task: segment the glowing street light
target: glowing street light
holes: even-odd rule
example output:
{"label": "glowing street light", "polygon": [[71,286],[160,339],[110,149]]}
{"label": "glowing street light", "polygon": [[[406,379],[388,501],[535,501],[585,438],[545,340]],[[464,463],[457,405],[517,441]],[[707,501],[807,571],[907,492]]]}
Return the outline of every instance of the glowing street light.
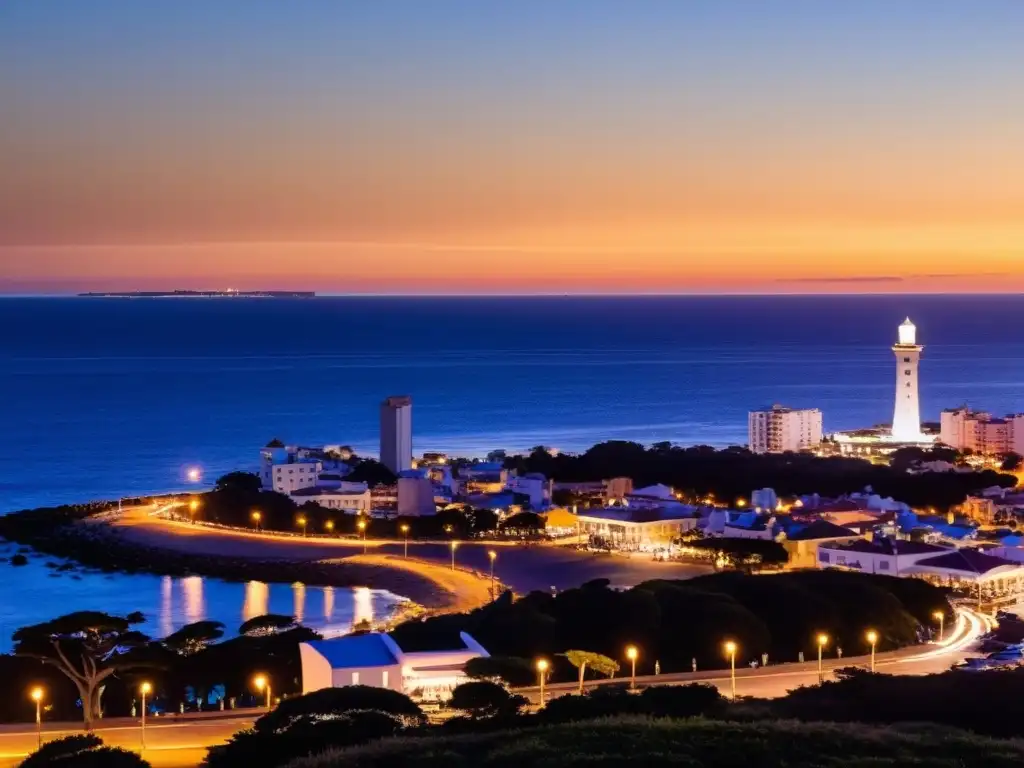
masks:
{"label": "glowing street light", "polygon": [[454,540],[450,543],[451,551],[451,570],[454,571],[455,569],[455,553],[458,546],[458,542]]}
{"label": "glowing street light", "polygon": [[332,519],[325,522],[325,528],[329,534],[333,533],[335,525]]}
{"label": "glowing street light", "polygon": [[539,692],[540,702],[540,706],[544,707],[546,674],[549,667],[549,662],[545,659],[539,659],[536,663],[536,668],[538,672],[539,684],[540,694]]}
{"label": "glowing street light", "polygon": [[260,511],[254,510],[250,515],[255,527],[257,533],[260,529],[262,515]]}
{"label": "glowing street light", "polygon": [[42,745],[41,717],[42,711],[42,701],[44,697],[44,688],[37,686],[30,690],[30,698],[35,703],[36,711],[37,748],[38,750]]}
{"label": "glowing street light", "polygon": [[307,519],[304,515],[300,515],[296,520],[297,524],[301,526],[303,531],[304,538],[307,534]]}
{"label": "glowing street light", "polygon": [[870,655],[870,671],[875,673],[875,664],[876,646],[878,639],[878,633],[874,630],[870,630],[866,633],[866,637],[870,645],[871,652]]}
{"label": "glowing street light", "polygon": [[736,655],[738,647],[736,643],[730,640],[724,644],[724,649],[730,660],[731,699],[736,700]]}
{"label": "glowing street light", "polygon": [[636,663],[638,656],[638,650],[635,646],[631,645],[627,647],[626,652],[627,659],[631,662],[631,672],[630,689],[635,691],[636,673]]}
{"label": "glowing street light", "polygon": [[490,563],[490,586],[492,597],[492,601],[496,599],[494,566],[497,555],[496,551],[492,550],[488,550],[488,556]]}
{"label": "glowing street light", "polygon": [[265,706],[268,711],[271,709],[271,686],[268,677],[263,674],[259,674],[252,680],[257,691],[266,691]]}
{"label": "glowing street light", "polygon": [[404,536],[404,556],[407,560],[408,556],[408,544],[410,528],[409,524],[401,524],[400,529]]}
{"label": "glowing street light", "polygon": [[364,519],[360,519],[357,523],[357,529],[361,532],[363,540],[364,548],[364,556],[367,552],[367,541],[366,534],[367,524]]}
{"label": "glowing street light", "polygon": [[940,611],[936,611],[933,613],[933,617],[937,620],[939,624],[939,643],[942,643],[944,639],[944,612]]}
{"label": "glowing street light", "polygon": [[147,695],[151,693],[152,687],[149,682],[143,682],[140,687],[141,699],[141,745],[142,749],[146,748],[145,734],[146,722],[146,701]]}
{"label": "glowing street light", "polygon": [[823,633],[817,635],[818,657],[818,671],[819,685],[823,680],[823,649],[827,644],[829,639],[827,635]]}
{"label": "glowing street light", "polygon": [[195,515],[201,505],[198,499],[193,498],[189,504],[189,510],[190,520],[194,525],[195,521]]}

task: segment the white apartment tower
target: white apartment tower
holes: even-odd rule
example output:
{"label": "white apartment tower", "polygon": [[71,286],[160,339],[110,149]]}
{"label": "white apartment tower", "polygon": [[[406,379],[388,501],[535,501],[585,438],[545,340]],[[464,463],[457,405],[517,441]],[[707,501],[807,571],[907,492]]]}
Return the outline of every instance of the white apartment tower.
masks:
{"label": "white apartment tower", "polygon": [[768,409],[750,412],[748,419],[748,437],[750,450],[755,453],[778,453],[815,449],[822,441],[822,415],[820,409],[793,409],[777,404]]}
{"label": "white apartment tower", "polygon": [[386,398],[381,405],[380,418],[380,462],[397,475],[412,468],[412,399],[407,396],[394,396]]}
{"label": "white apartment tower", "polygon": [[923,438],[920,423],[920,412],[918,388],[918,369],[923,346],[916,344],[916,328],[908,317],[898,330],[898,342],[892,348],[896,358],[897,366],[895,407],[892,428],[892,436],[894,440],[904,442],[921,442]]}

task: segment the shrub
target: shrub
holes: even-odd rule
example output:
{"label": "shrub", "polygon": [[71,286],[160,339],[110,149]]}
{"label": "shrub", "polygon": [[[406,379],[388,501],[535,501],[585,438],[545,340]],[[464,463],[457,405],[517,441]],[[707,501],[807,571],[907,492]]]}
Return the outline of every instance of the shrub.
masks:
{"label": "shrub", "polygon": [[504,687],[495,683],[486,681],[475,681],[459,685],[454,690],[449,704],[450,708],[463,711],[471,718],[477,719],[514,716],[529,702],[525,697],[512,694]]}
{"label": "shrub", "polygon": [[78,734],[51,741],[44,744],[21,763],[21,768],[150,768],[150,764],[135,753],[120,748],[105,746],[101,739],[91,734]]}

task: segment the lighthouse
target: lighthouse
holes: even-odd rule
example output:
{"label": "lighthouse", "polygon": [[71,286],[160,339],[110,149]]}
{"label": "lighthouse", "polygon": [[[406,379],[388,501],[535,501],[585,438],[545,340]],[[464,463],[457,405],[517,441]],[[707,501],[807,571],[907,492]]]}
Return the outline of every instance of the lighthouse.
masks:
{"label": "lighthouse", "polygon": [[923,347],[917,343],[915,326],[908,317],[898,328],[898,341],[892,348],[896,358],[897,365],[895,407],[892,428],[892,439],[901,442],[921,442],[924,438],[921,431],[918,386],[918,368]]}

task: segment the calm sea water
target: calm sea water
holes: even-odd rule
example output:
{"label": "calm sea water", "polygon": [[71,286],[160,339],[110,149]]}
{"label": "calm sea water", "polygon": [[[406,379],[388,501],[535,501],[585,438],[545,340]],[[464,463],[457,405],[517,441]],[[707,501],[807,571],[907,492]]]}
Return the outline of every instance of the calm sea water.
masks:
{"label": "calm sea water", "polygon": [[[402,598],[383,590],[307,587],[300,584],[230,583],[199,577],[173,578],[169,576],[106,574],[81,570],[58,573],[46,564],[64,562],[55,557],[32,555],[27,566],[16,567],[0,562],[0,653],[9,650],[11,634],[21,626],[42,622],[73,610],[99,610],[121,615],[141,610],[148,619],[139,629],[154,637],[164,637],[186,624],[205,619],[224,621],[228,636],[235,634],[241,623],[255,616],[271,613],[295,616],[298,621],[327,635],[348,632],[353,624],[363,620],[380,620],[390,615]],[[18,550],[13,544],[0,545],[0,557],[8,557]]]}
{"label": "calm sea water", "polygon": [[541,443],[572,451],[608,438],[720,445],[745,442],[747,410],[774,402],[823,408],[826,430],[847,429],[891,420],[894,367],[890,346],[905,315],[915,319],[925,351],[921,374],[923,415],[937,420],[939,409],[967,402],[998,412],[1024,409],[1024,302],[1018,296],[877,297],[455,298],[318,298],[313,300],[207,299],[0,299],[0,511],[182,487],[185,466],[202,465],[207,483],[223,470],[254,467],[258,448],[274,437],[305,444],[344,443],[371,454],[377,450],[378,404],[386,394],[413,395],[415,449],[474,455],[496,448],[520,449]]}

